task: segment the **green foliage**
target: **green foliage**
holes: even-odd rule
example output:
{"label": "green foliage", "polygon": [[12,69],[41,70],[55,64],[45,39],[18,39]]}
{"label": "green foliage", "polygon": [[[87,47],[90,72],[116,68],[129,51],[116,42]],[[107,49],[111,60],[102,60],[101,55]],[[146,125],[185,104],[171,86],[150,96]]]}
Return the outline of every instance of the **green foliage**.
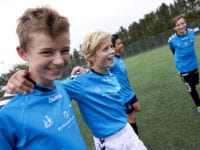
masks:
{"label": "green foliage", "polygon": [[159,33],[161,33],[172,28],[171,25],[171,21],[173,17],[183,13],[186,14],[187,19],[189,22],[193,22],[195,20],[199,19],[200,15],[200,1],[198,0],[174,0],[174,4],[170,4],[169,7],[167,4],[163,3],[158,7],[156,11],[144,15],[144,18],[141,18],[138,22],[134,22],[129,25],[127,30],[126,28],[120,27],[118,34],[119,34],[121,39],[124,44],[124,45],[128,45],[134,42],[136,42],[148,37],[153,36]]}
{"label": "green foliage", "polygon": [[27,71],[28,67],[26,64],[18,64],[14,66],[13,69],[9,70],[9,72],[7,73],[2,74],[0,77],[0,85],[6,85],[7,82],[10,77],[16,72],[20,70],[25,70],[26,69]]}
{"label": "green foliage", "polygon": [[0,97],[3,97],[4,93],[4,91],[0,91]]}

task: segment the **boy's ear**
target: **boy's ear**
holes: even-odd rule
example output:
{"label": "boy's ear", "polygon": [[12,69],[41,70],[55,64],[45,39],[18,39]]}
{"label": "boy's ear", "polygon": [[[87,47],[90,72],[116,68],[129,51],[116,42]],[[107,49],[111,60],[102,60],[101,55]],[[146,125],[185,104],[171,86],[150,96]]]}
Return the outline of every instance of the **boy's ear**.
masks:
{"label": "boy's ear", "polygon": [[25,50],[21,47],[19,46],[17,46],[16,49],[17,52],[20,57],[25,61],[27,61],[27,58]]}

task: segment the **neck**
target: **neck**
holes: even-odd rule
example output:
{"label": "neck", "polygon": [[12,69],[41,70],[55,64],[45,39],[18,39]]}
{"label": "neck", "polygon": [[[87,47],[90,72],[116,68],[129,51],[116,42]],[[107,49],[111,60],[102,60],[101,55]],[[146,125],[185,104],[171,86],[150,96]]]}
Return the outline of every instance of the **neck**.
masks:
{"label": "neck", "polygon": [[120,52],[119,52],[115,52],[115,56],[119,56],[120,58],[121,54]]}
{"label": "neck", "polygon": [[37,78],[31,74],[30,73],[29,78],[33,80],[34,82],[47,87],[52,88],[54,87],[54,82],[50,80],[49,80],[44,81],[43,79],[43,81],[38,78]]}
{"label": "neck", "polygon": [[108,72],[106,68],[101,68],[91,67],[91,71],[92,70],[100,74],[104,75],[108,74]]}

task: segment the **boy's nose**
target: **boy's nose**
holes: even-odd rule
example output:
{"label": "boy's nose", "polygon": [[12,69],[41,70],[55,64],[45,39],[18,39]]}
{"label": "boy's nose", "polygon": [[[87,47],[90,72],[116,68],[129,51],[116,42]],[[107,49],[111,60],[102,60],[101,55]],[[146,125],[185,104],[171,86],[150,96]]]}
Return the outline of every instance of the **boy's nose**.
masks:
{"label": "boy's nose", "polygon": [[54,57],[54,61],[53,59],[54,64],[63,64],[65,61],[64,57],[60,54],[56,54]]}

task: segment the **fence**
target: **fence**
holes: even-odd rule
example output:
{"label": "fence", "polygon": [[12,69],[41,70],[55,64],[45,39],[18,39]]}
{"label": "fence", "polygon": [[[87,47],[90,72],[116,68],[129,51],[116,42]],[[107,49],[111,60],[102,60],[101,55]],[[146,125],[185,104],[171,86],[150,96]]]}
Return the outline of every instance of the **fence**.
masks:
{"label": "fence", "polygon": [[[172,29],[165,32],[160,33],[154,36],[149,37],[144,39],[140,41],[138,41],[124,47],[123,58],[134,55],[145,52],[146,51],[153,49],[157,47],[159,47],[167,44],[168,40],[168,39],[174,32],[174,30]],[[197,29],[197,33],[199,33],[200,23],[200,19],[198,19],[196,20],[188,23],[188,27]]]}

